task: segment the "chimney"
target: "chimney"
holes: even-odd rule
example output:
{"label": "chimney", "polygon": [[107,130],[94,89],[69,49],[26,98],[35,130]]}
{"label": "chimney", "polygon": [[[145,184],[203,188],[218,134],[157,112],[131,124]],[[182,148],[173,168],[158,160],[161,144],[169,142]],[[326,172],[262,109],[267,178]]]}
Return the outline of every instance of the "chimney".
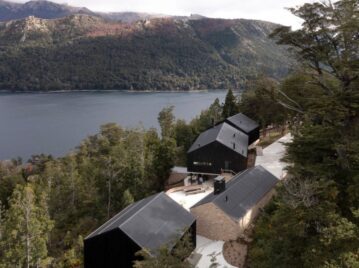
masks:
{"label": "chimney", "polygon": [[225,180],[223,176],[217,176],[214,180],[214,195],[217,195],[221,193],[226,190],[226,185]]}

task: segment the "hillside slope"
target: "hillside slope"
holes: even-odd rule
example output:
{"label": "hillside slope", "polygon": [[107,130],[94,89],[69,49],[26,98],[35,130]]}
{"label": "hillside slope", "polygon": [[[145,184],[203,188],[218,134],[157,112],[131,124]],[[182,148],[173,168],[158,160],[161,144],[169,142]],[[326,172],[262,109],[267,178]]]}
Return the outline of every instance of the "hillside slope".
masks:
{"label": "hillside slope", "polygon": [[81,15],[72,15],[64,18],[49,20],[30,17],[24,19],[0,23],[0,89],[21,90],[124,89],[145,90],[182,90],[212,88],[237,88],[244,84],[246,80],[251,79],[259,74],[264,74],[277,79],[285,75],[288,71],[292,62],[284,49],[278,46],[266,36],[278,25],[266,22],[248,20],[200,19],[195,20],[166,18],[144,20],[132,24],[108,21],[95,16]]}
{"label": "hillside slope", "polygon": [[171,17],[172,16],[161,14],[155,14],[136,12],[98,12],[92,11],[84,7],[76,7],[65,4],[60,4],[45,0],[33,0],[23,3],[19,3],[2,0],[0,0],[0,21],[6,21],[19,19],[23,19],[30,16],[34,16],[40,18],[47,19],[51,19],[62,18],[71,15],[79,14],[83,14],[101,17],[110,20],[117,21],[121,21],[127,23],[131,23],[139,20],[146,19],[156,18]]}
{"label": "hillside slope", "polygon": [[25,18],[29,16],[35,16],[41,18],[48,19],[59,18],[74,14],[83,14],[94,15],[94,13],[88,9],[83,7],[79,8],[70,6],[65,4],[60,4],[48,1],[43,0],[39,0],[31,1],[25,3],[21,3],[11,2],[0,0],[0,21],[5,21]]}

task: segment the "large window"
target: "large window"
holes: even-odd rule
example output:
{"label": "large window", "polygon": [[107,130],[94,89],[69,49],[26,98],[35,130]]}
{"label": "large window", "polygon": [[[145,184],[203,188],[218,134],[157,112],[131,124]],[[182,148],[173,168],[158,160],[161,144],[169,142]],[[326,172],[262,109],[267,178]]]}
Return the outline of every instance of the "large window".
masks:
{"label": "large window", "polygon": [[193,162],[193,165],[198,166],[212,166],[212,163],[210,162]]}

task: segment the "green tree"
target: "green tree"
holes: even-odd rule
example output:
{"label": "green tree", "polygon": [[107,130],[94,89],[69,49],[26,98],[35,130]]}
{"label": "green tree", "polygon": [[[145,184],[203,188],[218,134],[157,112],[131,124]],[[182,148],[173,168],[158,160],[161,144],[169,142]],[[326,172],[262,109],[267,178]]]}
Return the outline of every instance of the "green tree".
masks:
{"label": "green tree", "polygon": [[342,0],[334,3],[328,2],[318,2],[311,4],[306,4],[298,8],[294,8],[290,9],[294,15],[304,20],[301,30],[291,31],[290,27],[281,27],[272,33],[272,37],[278,38],[280,44],[288,45],[297,51],[298,58],[304,63],[306,67],[310,68],[313,80],[326,91],[331,92],[332,90],[322,78],[325,75],[333,76],[341,82],[340,88],[345,91],[350,89],[353,82],[358,79],[358,59],[353,55],[357,54],[359,44],[357,34],[359,25],[358,10],[358,0]]}
{"label": "green tree", "polygon": [[161,133],[162,137],[172,137],[173,135],[173,126],[175,118],[173,114],[173,112],[174,106],[169,106],[164,108],[160,111],[160,112],[158,116],[158,121],[161,129]]}
{"label": "green tree", "polygon": [[161,140],[159,146],[155,148],[153,162],[155,173],[157,177],[155,187],[156,191],[161,191],[164,189],[165,181],[168,179],[171,169],[174,165],[174,161],[176,157],[176,143],[174,139],[170,138],[165,138]]}
{"label": "green tree", "polygon": [[1,244],[3,255],[1,262],[6,267],[45,267],[49,262],[47,247],[48,237],[54,223],[49,218],[45,194],[36,197],[32,187],[29,183],[28,185],[16,187],[10,201],[10,207],[6,214],[4,225],[4,235]]}
{"label": "green tree", "polygon": [[245,91],[242,93],[241,98],[239,104],[239,110],[246,115],[260,124],[263,128],[271,124],[280,125],[284,123],[287,118],[288,111],[280,104],[278,102],[278,96],[277,90],[279,86],[277,82],[271,79],[266,78],[259,79]]}
{"label": "green tree", "polygon": [[[359,206],[357,192],[359,168],[358,161],[359,149],[358,145],[359,135],[359,126],[358,57],[353,56],[359,49],[358,35],[359,29],[359,1],[344,0],[333,3],[320,3],[306,4],[291,11],[304,20],[303,28],[295,31],[285,27],[280,28],[274,32],[273,36],[278,38],[280,43],[291,46],[303,63],[304,75],[285,82],[281,88],[279,101],[293,113],[299,120],[292,132],[294,139],[288,146],[286,160],[290,163],[289,175],[278,190],[278,197],[273,203],[270,210],[261,217],[255,229],[255,239],[249,254],[250,267],[359,267],[359,244],[357,211]],[[299,82],[300,88],[292,86],[294,81]],[[303,92],[294,92],[299,89]],[[286,90],[291,96],[287,95]]]}
{"label": "green tree", "polygon": [[233,93],[231,89],[229,89],[226,96],[224,105],[223,106],[222,114],[222,118],[226,118],[236,114],[239,112],[237,99],[236,98]]}
{"label": "green tree", "polygon": [[208,113],[211,118],[212,124],[214,123],[215,124],[225,119],[222,115],[223,111],[223,107],[222,107],[218,98],[217,97],[213,103],[212,103],[208,109]]}
{"label": "green tree", "polygon": [[123,196],[122,201],[123,199],[123,205],[124,207],[128,206],[133,203],[134,203],[134,199],[133,196],[129,190],[128,188],[126,191],[125,189]]}
{"label": "green tree", "polygon": [[66,241],[65,243],[67,247],[64,251],[61,257],[58,258],[54,263],[54,267],[68,268],[81,267],[83,264],[83,237],[81,236],[77,237],[77,239],[74,239],[71,234],[70,237],[65,237]]}

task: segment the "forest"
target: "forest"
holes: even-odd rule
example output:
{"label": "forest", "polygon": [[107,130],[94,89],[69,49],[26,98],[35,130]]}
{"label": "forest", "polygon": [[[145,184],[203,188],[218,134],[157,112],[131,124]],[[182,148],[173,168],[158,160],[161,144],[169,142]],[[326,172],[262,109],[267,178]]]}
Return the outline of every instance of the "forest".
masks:
{"label": "forest", "polygon": [[279,43],[290,47],[302,62],[301,71],[282,81],[279,88],[265,86],[267,91],[271,93],[275,101],[291,113],[293,142],[287,145],[288,177],[282,181],[277,190],[277,195],[258,220],[254,229],[253,242],[250,246],[248,261],[249,267],[359,267],[359,53],[359,0],[344,0],[333,3],[328,2],[307,4],[290,10],[304,21],[302,29],[293,31],[285,27],[279,28],[271,34]]}
{"label": "forest", "polygon": [[[82,267],[82,240],[91,231],[127,205],[150,194],[164,189],[166,179],[172,166],[185,164],[185,152],[199,133],[222,119],[239,111],[260,122],[261,126],[289,124],[293,140],[287,147],[288,176],[277,186],[277,194],[256,221],[247,259],[247,267],[326,267],[359,267],[359,34],[359,2],[355,0],[342,0],[335,3],[311,3],[290,10],[297,16],[303,19],[303,28],[294,31],[287,27],[279,27],[270,35],[277,42],[290,48],[300,63],[297,70],[281,81],[263,77],[248,85],[248,89],[238,98],[230,89],[223,104],[217,100],[190,123],[175,119],[172,112],[173,107],[167,107],[158,114],[160,133],[153,129],[126,129],[111,123],[102,126],[98,134],[86,138],[73,153],[61,158],[42,155],[34,156],[24,163],[21,159],[0,162],[0,267]],[[191,267],[163,251],[157,258],[147,257],[135,267],[150,267],[154,262],[159,267]]]}
{"label": "forest", "polygon": [[[147,22],[141,21],[129,25],[116,22],[109,22],[99,18],[86,15],[73,15],[62,19],[48,20],[31,17],[23,20],[0,23],[0,90],[17,91],[94,90],[184,90],[241,88],[247,80],[251,80],[261,73],[277,79],[286,75],[294,61],[285,50],[267,36],[277,26],[273,23],[247,20],[204,19],[187,21],[172,19],[154,19]],[[248,42],[252,45],[250,50],[245,47]]]}
{"label": "forest", "polygon": [[213,124],[213,119],[219,121],[229,113],[236,113],[238,109],[233,92],[229,91],[226,103],[221,105],[217,98],[212,105],[189,123],[174,118],[172,111],[174,107],[166,107],[157,115],[161,130],[159,134],[156,129],[125,129],[113,123],[109,123],[101,126],[99,133],[84,139],[74,152],[60,158],[54,158],[49,155],[34,155],[27,161],[16,159],[0,162],[0,267],[80,267],[83,262],[83,240],[88,234],[128,205],[151,194],[164,190],[166,180],[173,165],[184,165],[187,150],[196,136],[201,132]]}

